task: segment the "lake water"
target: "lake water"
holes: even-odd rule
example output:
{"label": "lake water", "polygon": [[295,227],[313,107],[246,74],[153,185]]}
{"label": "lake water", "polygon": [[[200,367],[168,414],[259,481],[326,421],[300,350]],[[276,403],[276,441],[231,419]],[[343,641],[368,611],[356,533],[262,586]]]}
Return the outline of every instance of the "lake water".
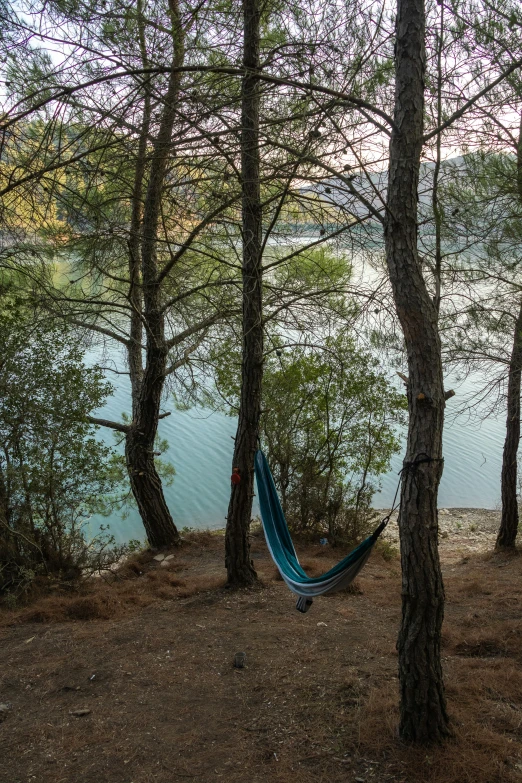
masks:
{"label": "lake water", "polygon": [[[172,486],[165,488],[166,499],[177,527],[206,528],[224,528],[228,502],[236,420],[223,414],[203,410],[179,411],[167,402],[164,409],[172,411],[172,415],[160,422],[160,433],[170,444],[165,456],[175,467],[176,475]],[[444,439],[445,466],[439,492],[439,507],[473,507],[496,508],[500,501],[500,473],[505,423],[504,416],[490,417],[481,422],[461,416],[452,421],[451,411],[457,409],[458,400],[471,389],[474,380],[468,379],[462,386],[453,385],[458,395],[447,403],[448,420],[445,426]],[[144,540],[144,532],[138,512],[133,509],[125,521],[115,514],[110,520],[92,518],[90,524],[93,531],[99,522],[110,524],[111,531],[119,543],[133,538]],[[382,478],[382,489],[374,498],[374,507],[379,508],[389,507],[393,499],[404,455],[395,455],[390,472]],[[97,414],[119,420],[123,411],[129,412],[128,383],[119,375],[115,393]],[[100,435],[112,444],[110,431],[100,429]],[[259,512],[254,503],[254,515]]]}
{"label": "lake water", "polygon": [[[160,435],[168,441],[169,449],[164,456],[175,466],[176,473],[172,487],[164,487],[166,499],[176,524],[180,528],[214,529],[224,527],[228,504],[236,419],[206,410],[178,411],[167,399],[163,407],[172,414],[160,422]],[[497,508],[500,502],[500,476],[503,444],[505,435],[505,413],[480,420],[480,416],[452,415],[484,379],[471,376],[459,384],[450,377],[445,377],[445,388],[455,388],[456,396],[448,401],[443,443],[445,462],[439,493],[439,507]],[[107,374],[117,390],[98,414],[119,421],[122,413],[130,410],[129,384],[126,377]],[[394,455],[389,473],[381,478],[381,489],[374,497],[374,508],[389,508],[393,500],[404,455]],[[111,531],[120,543],[133,538],[144,540],[144,531],[138,512],[133,509],[125,521],[116,515],[109,520]],[[371,285],[379,274],[361,258],[353,254],[353,285]],[[100,436],[112,444],[111,432],[100,428]],[[106,524],[107,520],[92,518],[91,529],[95,530],[100,522]],[[307,243],[314,237],[299,237],[293,242]],[[257,501],[254,497],[253,515],[258,515]],[[399,382],[392,371],[392,380]],[[279,243],[268,243],[280,248]]]}

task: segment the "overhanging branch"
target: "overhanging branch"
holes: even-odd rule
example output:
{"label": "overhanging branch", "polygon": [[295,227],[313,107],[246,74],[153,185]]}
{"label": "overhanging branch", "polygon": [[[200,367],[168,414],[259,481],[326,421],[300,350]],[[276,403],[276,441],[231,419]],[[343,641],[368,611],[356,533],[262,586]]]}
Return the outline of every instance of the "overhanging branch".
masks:
{"label": "overhanging branch", "polygon": [[109,428],[122,433],[126,434],[130,431],[130,426],[117,422],[101,418],[87,416],[87,421],[92,424]]}
{"label": "overhanging branch", "polygon": [[469,100],[458,110],[450,117],[438,127],[431,131],[423,137],[423,142],[425,143],[442,132],[462,116],[467,110],[504,80],[509,75],[522,66],[522,59],[519,59],[507,69],[496,79],[487,85],[482,90]]}
{"label": "overhanging branch", "polygon": [[166,343],[169,350],[177,345],[181,344],[184,340],[201,331],[206,329],[221,320],[229,317],[239,312],[239,310],[228,310],[211,316],[184,330],[173,337]]}
{"label": "overhanging branch", "polygon": [[[176,68],[148,68],[119,70],[115,73],[103,75],[74,86],[62,86],[52,95],[17,113],[14,117],[9,118],[5,114],[0,120],[0,131],[5,131],[12,125],[51,103],[68,97],[81,90],[127,76],[143,76],[176,73],[210,73],[245,77],[245,69],[241,68],[205,66],[184,66]],[[309,92],[317,92],[338,99],[341,103],[345,103],[380,117],[394,130],[398,130],[393,120],[387,113],[361,98],[350,93],[346,93],[309,82],[302,82],[297,80],[273,76],[259,71],[255,76],[261,81],[275,85],[293,87]],[[375,123],[374,119],[364,115],[367,120]],[[379,129],[383,130],[382,125],[378,123]],[[47,88],[42,88],[39,92],[44,92]],[[37,93],[33,93],[32,97],[36,97]]]}

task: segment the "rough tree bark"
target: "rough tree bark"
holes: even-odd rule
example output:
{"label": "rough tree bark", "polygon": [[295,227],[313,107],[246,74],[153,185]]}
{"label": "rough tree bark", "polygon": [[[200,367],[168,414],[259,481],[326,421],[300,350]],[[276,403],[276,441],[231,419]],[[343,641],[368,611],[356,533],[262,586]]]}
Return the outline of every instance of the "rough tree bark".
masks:
{"label": "rough tree bark", "polygon": [[[184,59],[184,34],[177,0],[169,0],[173,45],[172,70],[169,77],[159,129],[153,148],[141,224],[141,283],[143,307],[143,319],[146,325],[145,368],[141,370],[141,353],[138,361],[136,343],[131,339],[129,361],[133,391],[133,418],[126,434],[125,451],[131,486],[151,547],[158,548],[178,544],[180,539],[164,497],[162,486],[154,462],[154,442],[158,427],[161,399],[167,368],[168,346],[165,334],[165,321],[161,298],[161,287],[157,259],[158,227],[162,193],[167,168],[180,85],[179,69]],[[136,237],[131,236],[130,252],[131,258],[131,287],[137,283],[132,257],[136,257],[137,246]],[[135,186],[141,189],[141,179],[137,168]],[[141,331],[135,322],[135,332]]]}
{"label": "rough tree bark", "polygon": [[522,356],[522,301],[515,325],[513,344],[509,367],[507,398],[506,436],[504,444],[501,477],[501,492],[502,506],[501,521],[496,543],[496,547],[514,548],[517,536],[519,516],[518,511],[517,484],[517,458],[520,439],[520,407]]}
{"label": "rough tree bark", "polygon": [[400,531],[402,574],[402,620],[398,641],[400,696],[400,735],[402,739],[422,743],[440,740],[449,733],[440,656],[440,644],[444,605],[444,593],[438,551],[437,493],[442,471],[442,432],[445,402],[436,307],[428,293],[423,276],[417,248],[417,198],[423,126],[425,60],[425,15],[424,0],[398,0],[397,6],[395,63],[396,75],[394,120],[396,125],[391,138],[385,235],[386,257],[397,312],[403,330],[409,366],[409,426],[406,458],[402,484],[400,515]]}
{"label": "rough tree bark", "polygon": [[242,83],[242,121],[241,146],[243,259],[242,268],[243,296],[242,336],[242,377],[239,416],[232,466],[239,468],[241,482],[232,486],[227,518],[225,542],[225,559],[228,586],[243,587],[252,585],[258,579],[250,557],[249,530],[254,489],[254,456],[256,451],[261,411],[261,395],[263,352],[262,269],[262,215],[260,187],[259,121],[259,79],[257,75],[260,64],[260,0],[243,0],[244,43],[243,62],[245,73]]}
{"label": "rough tree bark", "polygon": [[[522,355],[522,301],[515,325],[512,351],[509,367],[507,403],[506,435],[504,444],[501,477],[501,494],[502,508],[501,521],[496,542],[496,548],[514,548],[518,531],[519,516],[518,511],[517,484],[517,459],[520,440],[520,406]],[[521,114],[517,150],[517,193],[519,202],[522,206],[522,116]]]}
{"label": "rough tree bark", "polygon": [[[129,338],[127,349],[127,356],[131,386],[132,410],[132,419],[136,417],[136,405],[139,397],[143,375],[142,345],[143,341],[143,312],[141,266],[141,253],[144,188],[147,164],[147,146],[150,127],[151,107],[150,87],[148,83],[144,87],[144,107],[134,174],[134,179],[131,200],[131,216],[128,246],[128,259],[129,282],[128,299],[131,306]],[[142,4],[142,0],[138,0],[137,5],[140,51],[143,69],[149,66],[146,48]]]}

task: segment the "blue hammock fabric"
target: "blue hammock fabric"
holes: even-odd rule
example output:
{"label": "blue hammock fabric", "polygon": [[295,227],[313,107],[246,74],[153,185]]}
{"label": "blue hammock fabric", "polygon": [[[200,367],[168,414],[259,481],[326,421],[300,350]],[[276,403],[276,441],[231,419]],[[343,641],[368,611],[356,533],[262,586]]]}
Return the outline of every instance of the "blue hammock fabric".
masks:
{"label": "blue hammock fabric", "polygon": [[387,523],[387,519],[383,520],[377,529],[334,567],[322,575],[314,578],[308,577],[299,563],[282,509],[274,482],[265,455],[259,449],[255,456],[255,470],[262,522],[269,551],[283,579],[291,590],[300,597],[295,608],[302,612],[308,611],[314,597],[324,594],[345,589],[357,575],[369,557],[373,546]]}

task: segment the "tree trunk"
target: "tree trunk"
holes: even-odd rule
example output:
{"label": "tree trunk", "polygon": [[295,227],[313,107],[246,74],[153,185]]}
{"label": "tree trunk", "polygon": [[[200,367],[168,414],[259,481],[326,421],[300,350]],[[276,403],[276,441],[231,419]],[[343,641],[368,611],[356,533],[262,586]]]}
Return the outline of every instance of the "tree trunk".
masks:
{"label": "tree trunk", "polygon": [[126,437],[125,452],[131,486],[145,529],[149,543],[152,548],[160,548],[173,546],[179,544],[180,538],[171,516],[164,497],[161,481],[157,473],[154,462],[154,439],[157,428],[157,418],[154,414],[154,406],[150,405],[144,410],[138,425],[130,429]]}
{"label": "tree trunk", "polygon": [[241,482],[232,486],[228,511],[225,541],[225,561],[229,586],[236,587],[250,586],[258,579],[250,558],[249,531],[254,490],[254,456],[256,451],[261,411],[261,393],[263,353],[262,272],[262,215],[260,189],[259,120],[259,80],[256,72],[259,68],[260,44],[260,0],[243,0],[244,36],[244,50],[243,63],[245,70],[242,85],[242,123],[241,146],[243,260],[242,269],[243,293],[242,352],[242,382],[238,425],[232,466],[239,468]]}
{"label": "tree trunk", "polygon": [[[144,109],[134,173],[134,180],[131,201],[132,206],[128,246],[129,287],[128,300],[131,307],[129,337],[127,356],[131,386],[132,410],[132,419],[136,417],[136,407],[140,392],[143,375],[142,345],[143,341],[143,295],[141,273],[141,253],[144,189],[144,184],[146,175],[148,138],[150,130],[151,108],[150,86],[147,82],[144,86]],[[142,0],[138,0],[137,6],[139,37],[142,66],[145,70],[149,65],[145,39]]]}
{"label": "tree trunk", "polygon": [[522,302],[515,325],[512,353],[509,366],[507,401],[506,435],[503,452],[503,458],[501,476],[501,487],[502,509],[501,522],[496,543],[497,548],[503,547],[514,548],[518,530],[517,468],[517,457],[520,438],[520,402],[522,358]]}
{"label": "tree trunk", "polygon": [[[169,9],[172,27],[172,42],[173,48],[172,67],[164,100],[164,105],[157,136],[154,144],[144,205],[141,238],[141,276],[143,295],[143,316],[146,326],[146,360],[145,367],[133,398],[133,418],[126,437],[126,459],[133,493],[138,505],[150,545],[155,548],[172,546],[179,543],[180,538],[164,498],[161,482],[154,464],[154,442],[158,427],[161,398],[166,376],[168,349],[165,333],[165,323],[161,299],[161,282],[158,274],[157,251],[158,229],[162,192],[166,174],[180,85],[180,73],[176,70],[182,65],[184,58],[184,36],[177,0],[170,0]],[[136,252],[131,246],[130,252]]]}
{"label": "tree trunk", "polygon": [[397,128],[391,137],[385,238],[387,263],[397,311],[404,335],[409,367],[409,424],[407,450],[402,486],[400,513],[400,531],[402,574],[402,621],[398,639],[400,695],[400,735],[403,740],[425,743],[440,740],[449,733],[440,656],[441,627],[443,618],[444,594],[438,551],[437,493],[442,471],[442,433],[445,402],[436,307],[429,296],[423,277],[417,249],[417,208],[419,171],[422,146],[425,63],[425,12],[423,0],[398,0],[396,28],[396,78],[394,120]]}
{"label": "tree trunk", "polygon": [[[518,530],[517,471],[517,457],[520,438],[520,401],[522,357],[522,301],[515,326],[512,352],[509,367],[506,431],[501,476],[501,489],[502,509],[501,522],[496,542],[496,548],[504,547],[514,548]],[[517,149],[517,189],[519,201],[522,206],[522,113],[520,117],[519,134]]]}

